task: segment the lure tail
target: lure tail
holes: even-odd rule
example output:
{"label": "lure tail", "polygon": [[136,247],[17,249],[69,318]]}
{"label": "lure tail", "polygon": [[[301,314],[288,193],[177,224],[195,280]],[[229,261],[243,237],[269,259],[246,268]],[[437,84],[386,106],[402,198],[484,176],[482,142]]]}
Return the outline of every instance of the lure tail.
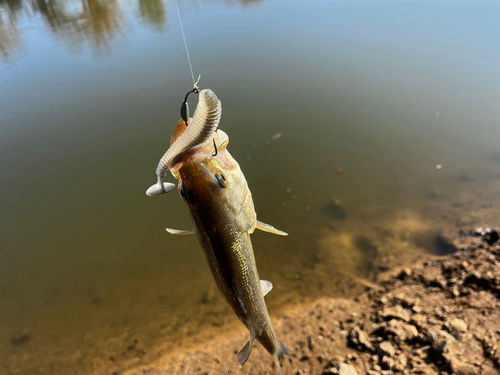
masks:
{"label": "lure tail", "polygon": [[173,189],[176,185],[168,182],[163,182],[163,184],[160,180],[159,182],[153,185],[149,188],[147,189],[146,194],[149,196],[156,196],[165,194]]}

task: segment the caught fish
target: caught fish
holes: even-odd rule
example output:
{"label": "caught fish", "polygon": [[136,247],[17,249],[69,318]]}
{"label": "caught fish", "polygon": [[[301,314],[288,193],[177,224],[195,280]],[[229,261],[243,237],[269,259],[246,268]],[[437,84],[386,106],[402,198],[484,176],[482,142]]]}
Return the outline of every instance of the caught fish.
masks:
{"label": "caught fish", "polygon": [[[284,236],[288,234],[257,220],[252,197],[245,178],[238,164],[227,150],[228,140],[227,134],[219,129],[210,139],[194,142],[190,148],[172,158],[169,165],[171,173],[179,180],[178,191],[188,206],[196,229],[186,231],[167,228],[168,232],[174,234],[196,234],[205,254],[213,276],[221,293],[239,319],[249,329],[249,340],[236,356],[240,364],[244,364],[249,358],[254,340],[257,339],[272,356],[281,375],[282,373],[279,361],[284,354],[288,354],[288,348],[275,336],[265,302],[264,297],[272,288],[272,284],[264,280],[260,280],[254,256],[250,235],[257,229]],[[195,117],[187,122],[179,120],[172,133],[171,148],[177,144],[179,139],[190,139],[186,135],[193,124],[199,125]]]}

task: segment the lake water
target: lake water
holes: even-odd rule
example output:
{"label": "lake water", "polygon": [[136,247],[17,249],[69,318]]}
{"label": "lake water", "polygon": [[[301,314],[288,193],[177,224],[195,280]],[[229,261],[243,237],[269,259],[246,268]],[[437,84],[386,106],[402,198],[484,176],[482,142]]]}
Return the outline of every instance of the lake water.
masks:
{"label": "lake water", "polygon": [[[195,74],[201,74],[200,87],[213,89],[224,104],[220,126],[230,137],[229,151],[240,164],[251,189],[259,219],[291,234],[285,238],[257,232],[252,238],[261,277],[272,281],[275,287],[266,299],[272,316],[289,305],[324,296],[352,294],[359,282],[371,282],[381,270],[446,250],[435,238],[477,225],[498,225],[500,203],[500,34],[498,1],[461,1],[331,0],[178,1]],[[165,228],[191,229],[189,212],[175,191],[163,197],[146,197],[145,190],[155,182],[156,163],[169,145],[170,131],[179,117],[180,102],[192,85],[174,1],[157,0],[1,0],[0,5],[0,368],[1,374],[111,374],[150,361],[200,341],[200,332],[229,329],[236,319],[219,296],[196,237],[167,235]]]}

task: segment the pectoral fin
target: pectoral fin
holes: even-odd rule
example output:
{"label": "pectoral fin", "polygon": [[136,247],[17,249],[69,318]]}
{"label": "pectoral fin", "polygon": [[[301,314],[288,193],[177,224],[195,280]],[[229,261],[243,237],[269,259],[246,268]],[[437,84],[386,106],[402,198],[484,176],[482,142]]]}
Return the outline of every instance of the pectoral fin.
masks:
{"label": "pectoral fin", "polygon": [[254,330],[253,330],[250,325],[250,339],[245,345],[239,352],[237,355],[238,362],[242,365],[247,361],[250,355],[252,348],[252,344],[255,337],[256,336]]}
{"label": "pectoral fin", "polygon": [[195,229],[189,230],[179,230],[170,228],[166,228],[166,231],[171,234],[178,235],[184,235],[195,234]]}
{"label": "pectoral fin", "polygon": [[277,229],[274,227],[268,224],[261,222],[257,220],[256,228],[266,232],[272,233],[277,235],[286,236],[289,234],[287,233]]}
{"label": "pectoral fin", "polygon": [[272,283],[266,280],[260,280],[261,291],[262,291],[263,296],[265,296],[271,291],[273,287]]}

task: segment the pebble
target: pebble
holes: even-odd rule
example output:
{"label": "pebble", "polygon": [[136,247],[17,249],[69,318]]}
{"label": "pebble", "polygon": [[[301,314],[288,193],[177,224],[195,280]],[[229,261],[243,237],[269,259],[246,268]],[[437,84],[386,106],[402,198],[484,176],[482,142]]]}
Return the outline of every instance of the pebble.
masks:
{"label": "pebble", "polygon": [[384,309],[381,315],[384,320],[398,319],[407,322],[411,319],[410,318],[408,311],[404,309],[400,306],[396,306],[395,308],[391,308],[389,307]]}
{"label": "pebble", "polygon": [[462,320],[457,318],[450,321],[450,326],[457,330],[457,331],[462,332],[462,333],[467,331],[468,329],[468,325]]}
{"label": "pebble", "polygon": [[387,370],[391,370],[395,366],[395,362],[393,359],[386,356],[383,356],[381,360],[381,365],[382,369]]}
{"label": "pebble", "polygon": [[349,332],[347,337],[348,341],[348,345],[352,347],[356,347],[361,346],[366,349],[371,350],[373,349],[370,341],[367,334],[363,331],[357,327],[352,327]]}
{"label": "pebble", "polygon": [[378,346],[377,351],[380,357],[383,358],[384,356],[389,357],[393,357],[395,354],[395,350],[393,346],[390,343],[385,341],[385,342],[380,343],[379,348]]}
{"label": "pebble", "polygon": [[396,278],[400,280],[404,280],[411,276],[412,272],[410,268],[404,268],[397,274]]}
{"label": "pebble", "polygon": [[357,373],[354,368],[350,365],[343,363],[339,365],[338,370],[338,374],[341,375],[357,375]]}

